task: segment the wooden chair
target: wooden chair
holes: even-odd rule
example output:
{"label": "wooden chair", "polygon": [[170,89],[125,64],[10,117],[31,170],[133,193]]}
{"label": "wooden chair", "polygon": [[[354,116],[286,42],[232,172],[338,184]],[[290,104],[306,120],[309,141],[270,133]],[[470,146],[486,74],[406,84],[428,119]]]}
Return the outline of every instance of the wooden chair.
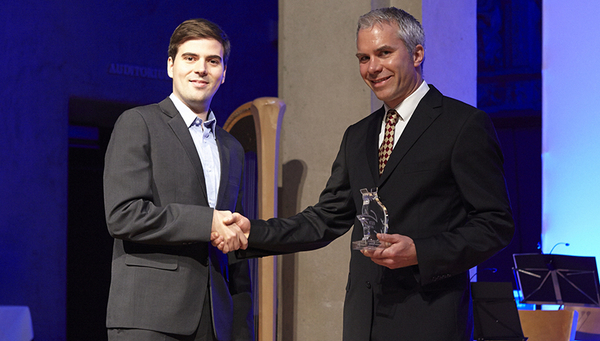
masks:
{"label": "wooden chair", "polygon": [[565,306],[565,310],[577,311],[578,315],[577,325],[576,332],[576,340],[600,340],[600,308],[594,307]]}
{"label": "wooden chair", "polygon": [[570,341],[575,340],[575,335],[578,315],[576,311],[562,310],[552,311],[534,310],[536,311],[520,310],[519,315],[524,336],[528,338],[528,341]]}
{"label": "wooden chair", "polygon": [[[281,125],[285,109],[285,103],[276,97],[262,97],[242,105],[235,110],[224,124],[223,128],[239,140],[246,151],[252,151],[256,153],[257,169],[257,181],[256,185],[257,195],[257,218],[266,219],[277,216],[277,204],[279,157],[279,140]],[[257,283],[253,283],[253,287],[259,293],[255,302],[258,306],[258,324],[256,332],[257,340],[262,341],[276,341],[277,309],[277,257],[265,257],[258,260]]]}

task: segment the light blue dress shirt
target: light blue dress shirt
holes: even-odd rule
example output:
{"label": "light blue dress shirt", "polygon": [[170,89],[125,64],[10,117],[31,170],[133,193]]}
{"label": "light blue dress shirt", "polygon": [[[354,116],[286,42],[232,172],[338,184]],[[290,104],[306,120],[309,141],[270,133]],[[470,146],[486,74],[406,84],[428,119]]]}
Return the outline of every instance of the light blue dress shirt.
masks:
{"label": "light blue dress shirt", "polygon": [[210,109],[205,123],[195,114],[180,100],[174,94],[170,94],[170,98],[181,115],[189,130],[202,164],[207,193],[209,206],[215,209],[218,196],[221,174],[221,167],[218,148],[215,135],[216,119],[212,111]]}

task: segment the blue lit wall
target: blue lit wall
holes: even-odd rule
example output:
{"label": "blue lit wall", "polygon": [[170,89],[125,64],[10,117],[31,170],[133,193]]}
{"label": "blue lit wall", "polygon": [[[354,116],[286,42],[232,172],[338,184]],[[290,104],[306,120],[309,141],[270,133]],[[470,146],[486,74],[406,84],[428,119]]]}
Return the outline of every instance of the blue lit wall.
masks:
{"label": "blue lit wall", "polygon": [[600,12],[600,2],[593,0],[582,0],[575,3],[556,0],[544,0],[543,5],[543,208],[543,251],[548,253],[555,244],[562,242],[570,243],[569,247],[560,244],[552,253],[585,256],[600,256],[600,218],[600,144],[598,139],[600,128],[600,66],[596,57],[600,49],[600,22],[597,17]]}
{"label": "blue lit wall", "polygon": [[[277,0],[262,0],[259,4],[243,0],[211,1],[152,1],[74,0],[56,1],[25,0],[0,2],[0,63],[2,112],[0,122],[0,305],[27,305],[31,309],[36,340],[66,340],[67,186],[69,99],[74,97],[133,104],[144,104],[163,100],[171,91],[171,81],[155,75],[154,70],[166,70],[168,38],[177,25],[185,19],[203,16],[220,24],[231,38],[233,48],[225,83],[215,98],[213,108],[221,125],[236,107],[257,97],[277,95]],[[111,70],[111,65],[126,65],[151,71],[128,75]]]}
{"label": "blue lit wall", "polygon": [[537,252],[541,236],[541,109],[542,29],[541,0],[500,1],[494,0],[477,0],[477,106],[489,114],[495,125],[504,155],[504,168],[516,229],[511,245],[478,267],[477,281],[498,281],[511,282],[514,278],[512,271],[513,263],[512,254]]}

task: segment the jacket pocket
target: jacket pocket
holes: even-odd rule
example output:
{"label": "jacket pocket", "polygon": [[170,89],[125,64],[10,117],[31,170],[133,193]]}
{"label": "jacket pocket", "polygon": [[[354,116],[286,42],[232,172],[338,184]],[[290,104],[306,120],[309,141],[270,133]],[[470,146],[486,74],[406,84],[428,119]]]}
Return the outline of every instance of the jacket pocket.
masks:
{"label": "jacket pocket", "polygon": [[129,266],[134,266],[154,268],[158,269],[174,271],[178,268],[178,256],[162,254],[126,254],[125,264]]}

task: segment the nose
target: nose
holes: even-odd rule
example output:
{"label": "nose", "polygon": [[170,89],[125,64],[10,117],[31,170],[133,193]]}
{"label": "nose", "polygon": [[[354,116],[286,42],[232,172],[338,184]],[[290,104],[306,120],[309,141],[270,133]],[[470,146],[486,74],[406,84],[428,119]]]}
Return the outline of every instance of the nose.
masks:
{"label": "nose", "polygon": [[201,59],[200,59],[195,63],[194,68],[194,72],[195,72],[201,75],[205,75],[207,72],[207,66],[206,68],[207,63],[205,60]]}
{"label": "nose", "polygon": [[372,58],[369,60],[368,71],[368,72],[372,74],[376,74],[381,72],[382,68],[381,64],[377,58]]}

